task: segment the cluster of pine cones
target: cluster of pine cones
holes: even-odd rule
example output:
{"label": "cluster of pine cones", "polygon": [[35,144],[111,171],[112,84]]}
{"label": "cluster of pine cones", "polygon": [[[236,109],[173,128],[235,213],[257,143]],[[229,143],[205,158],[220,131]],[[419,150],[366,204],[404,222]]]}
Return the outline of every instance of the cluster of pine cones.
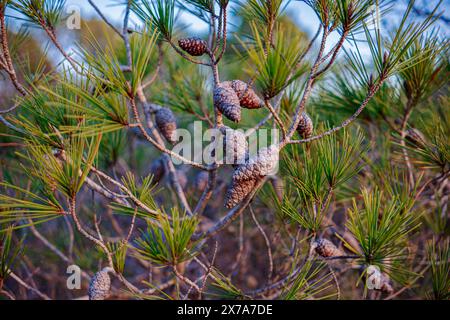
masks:
{"label": "cluster of pine cones", "polygon": [[[273,172],[277,164],[279,149],[277,145],[271,145],[270,147],[261,149],[254,157],[249,158],[248,151],[248,146],[245,135],[238,131],[225,126],[219,127],[224,137],[224,155],[226,155],[226,163],[233,164],[235,168],[233,173],[232,182],[226,194],[225,205],[228,209],[235,206],[239,203],[252,191],[259,180]],[[214,105],[225,117],[236,123],[241,121],[241,108],[254,109],[258,109],[264,107],[265,103],[246,82],[239,80],[223,81],[214,87],[213,97]],[[179,39],[178,43],[180,48],[192,56],[200,56],[206,53],[208,49],[205,41],[196,37]],[[156,123],[168,141],[174,141],[170,135],[171,129],[177,126],[169,126],[168,123],[174,124],[174,118],[167,112],[158,111],[162,120]],[[298,134],[304,139],[311,137],[313,130],[313,123],[310,117],[303,111],[297,130]]]}
{"label": "cluster of pine cones", "polygon": [[213,93],[214,104],[220,112],[224,114],[229,119],[234,122],[240,122],[241,118],[241,108],[256,109],[264,107],[264,102],[247,83],[240,80],[233,80],[231,81],[226,81],[219,84],[214,88],[214,95]]}

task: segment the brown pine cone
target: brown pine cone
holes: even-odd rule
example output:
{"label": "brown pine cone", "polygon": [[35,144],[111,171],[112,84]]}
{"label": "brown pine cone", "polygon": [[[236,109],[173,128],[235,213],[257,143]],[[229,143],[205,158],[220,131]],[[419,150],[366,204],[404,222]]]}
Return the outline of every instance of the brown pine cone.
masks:
{"label": "brown pine cone", "polygon": [[171,110],[165,107],[162,107],[155,112],[155,121],[158,128],[161,133],[165,138],[168,142],[172,143],[176,143],[175,134],[177,127],[176,123],[176,119],[174,115]]}
{"label": "brown pine cone", "polygon": [[92,278],[90,282],[88,292],[89,300],[104,300],[109,296],[111,287],[111,280],[108,272],[112,271],[112,268],[107,267],[96,273]]}
{"label": "brown pine cone", "polygon": [[225,203],[225,208],[231,208],[235,206],[243,200],[253,189],[255,185],[259,178],[254,179],[239,181],[234,179],[226,194]]}
{"label": "brown pine cone", "polygon": [[200,171],[196,176],[194,181],[195,189],[201,192],[203,192],[207,186],[209,177],[209,173],[206,171]]}
{"label": "brown pine cone", "polygon": [[244,164],[248,155],[248,145],[245,134],[238,130],[234,130],[226,126],[223,126],[219,128],[221,132],[224,136],[223,147],[224,163],[229,164]]}
{"label": "brown pine cone", "polygon": [[153,175],[152,184],[155,184],[159,182],[163,177],[165,173],[165,166],[162,158],[156,158],[152,163],[150,167],[150,173]]}
{"label": "brown pine cone", "polygon": [[338,249],[330,240],[322,238],[318,238],[320,239],[315,240],[312,246],[312,249],[314,249],[316,253],[323,257],[330,257],[341,256],[342,254],[341,250]]}
{"label": "brown pine cone", "polygon": [[231,86],[225,83],[226,84],[220,84],[215,87],[213,97],[214,101],[214,105],[218,108],[218,110],[222,113],[229,119],[235,122],[239,122],[241,119],[241,110],[240,106],[239,99],[236,93],[231,87]]}
{"label": "brown pine cone", "polygon": [[192,38],[187,38],[181,39],[178,41],[179,47],[192,56],[199,56],[203,55],[206,51],[207,49],[207,45],[206,41],[196,37],[190,37]]}
{"label": "brown pine cone", "polygon": [[275,145],[271,145],[270,147],[261,149],[256,156],[249,159],[248,162],[237,167],[233,174],[231,187],[228,189],[225,202],[225,206],[229,208],[233,207],[244,199],[252,190],[259,179],[271,173],[276,167],[278,160],[279,147]]}
{"label": "brown pine cone", "polygon": [[264,102],[255,92],[252,88],[248,86],[248,84],[243,81],[239,80],[234,80],[225,82],[231,86],[238,96],[240,101],[240,106],[245,108],[252,109],[256,109],[264,107]]}
{"label": "brown pine cone", "polygon": [[301,115],[299,124],[297,128],[297,131],[302,138],[306,139],[312,136],[313,130],[313,123],[311,119],[307,113],[303,112]]}
{"label": "brown pine cone", "polygon": [[249,159],[248,162],[238,167],[233,174],[233,179],[237,181],[248,180],[252,180],[258,177],[262,177],[267,175],[272,174],[278,163],[279,157],[279,147],[276,145],[272,145],[267,148],[263,148],[259,151],[257,155]]}

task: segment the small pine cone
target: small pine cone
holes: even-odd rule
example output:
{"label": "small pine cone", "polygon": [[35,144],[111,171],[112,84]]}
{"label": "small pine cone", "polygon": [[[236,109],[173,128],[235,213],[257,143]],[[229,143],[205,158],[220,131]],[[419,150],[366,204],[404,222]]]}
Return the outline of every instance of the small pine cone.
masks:
{"label": "small pine cone", "polygon": [[414,128],[411,128],[406,131],[406,136],[405,136],[409,141],[417,146],[422,147],[424,147],[426,144],[426,140],[423,134],[419,130]]}
{"label": "small pine cone", "polygon": [[223,126],[219,129],[224,136],[223,146],[224,158],[224,162],[227,164],[240,164],[244,163],[248,155],[248,145],[245,134],[242,131],[234,130],[226,126]]}
{"label": "small pine cone", "polygon": [[262,177],[273,173],[278,163],[279,157],[279,147],[276,145],[272,145],[267,148],[263,148],[259,151],[257,155],[249,159],[248,162],[238,167],[233,174],[233,179],[237,181],[249,180],[253,180],[258,177]]}
{"label": "small pine cone", "polygon": [[155,111],[155,118],[156,124],[158,128],[162,134],[166,139],[168,141],[172,144],[176,142],[175,136],[176,128],[177,130],[176,120],[174,115],[170,109],[163,107]]}
{"label": "small pine cone", "polygon": [[153,175],[152,184],[155,184],[159,182],[163,177],[165,173],[165,167],[162,158],[156,158],[152,163],[150,169],[150,173]]}
{"label": "small pine cone", "polygon": [[201,192],[203,192],[207,186],[209,177],[209,173],[206,171],[200,171],[196,176],[194,181],[195,189]]}
{"label": "small pine cone", "polygon": [[270,180],[271,183],[277,197],[280,202],[282,201],[284,192],[284,183],[282,179],[280,177],[276,176],[272,176]]}
{"label": "small pine cone", "polygon": [[240,106],[245,108],[252,109],[256,109],[264,107],[264,101],[257,95],[253,89],[248,86],[248,84],[243,81],[239,80],[232,80],[225,83],[229,83],[238,96],[240,101]]}
{"label": "small pine cone", "polygon": [[199,56],[203,55],[206,51],[207,49],[207,45],[206,41],[196,37],[191,37],[193,38],[189,38],[181,39],[178,41],[179,47],[192,56]]}
{"label": "small pine cone", "polygon": [[235,206],[243,200],[253,189],[255,185],[258,180],[258,178],[255,179],[239,181],[233,179],[232,183],[226,194],[225,201],[225,208],[231,208]]}
{"label": "small pine cone", "polygon": [[315,240],[312,246],[312,249],[314,249],[316,253],[323,257],[330,257],[341,256],[342,254],[341,250],[338,249],[330,240],[322,238],[318,238],[320,239]]}
{"label": "small pine cone", "polygon": [[214,104],[219,110],[222,113],[229,119],[235,122],[239,122],[241,119],[241,110],[240,106],[239,99],[236,93],[231,87],[231,86],[225,83],[226,84],[220,84],[215,87],[213,96]]}
{"label": "small pine cone", "polygon": [[307,113],[303,112],[301,115],[300,121],[298,127],[297,126],[297,131],[302,138],[306,139],[312,136],[313,130],[313,123],[311,119]]}
{"label": "small pine cone", "polygon": [[111,268],[104,268],[93,276],[90,282],[88,292],[89,300],[105,300],[109,295],[111,287],[111,280],[108,272],[112,270]]}

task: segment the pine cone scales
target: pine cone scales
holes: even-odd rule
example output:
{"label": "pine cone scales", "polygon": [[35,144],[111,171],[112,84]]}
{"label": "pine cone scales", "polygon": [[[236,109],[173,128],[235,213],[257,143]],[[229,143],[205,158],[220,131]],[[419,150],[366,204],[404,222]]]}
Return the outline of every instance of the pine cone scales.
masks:
{"label": "pine cone scales", "polygon": [[333,257],[342,255],[342,252],[330,241],[328,239],[320,238],[315,241],[312,246],[316,253],[323,257]]}
{"label": "pine cone scales", "polygon": [[111,286],[111,280],[108,272],[112,269],[110,268],[105,268],[95,274],[91,280],[88,291],[88,295],[90,300],[102,300],[106,299],[109,295]]}
{"label": "pine cone scales", "polygon": [[243,81],[239,80],[233,80],[231,81],[227,81],[238,96],[240,101],[240,106],[245,108],[252,109],[256,109],[264,107],[264,101],[261,99],[259,97],[252,88],[249,87],[248,84]]}
{"label": "pine cone scales", "polygon": [[313,123],[311,119],[307,113],[303,112],[301,115],[300,121],[298,127],[297,126],[297,131],[302,138],[306,139],[312,136],[313,130]]}
{"label": "pine cone scales", "polygon": [[241,111],[240,106],[239,99],[237,95],[230,85],[225,83],[223,83],[216,86],[214,90],[213,98],[214,100],[214,104],[219,110],[222,113],[229,119],[235,122],[239,122],[241,119]]}
{"label": "pine cone scales", "polygon": [[279,157],[279,147],[275,145],[271,145],[270,147],[261,149],[256,156],[250,158],[248,162],[238,167],[235,171],[233,175],[233,179],[237,181],[250,180],[256,177],[262,177],[270,174],[273,172],[277,165]]}
{"label": "pine cone scales", "polygon": [[261,149],[256,156],[252,157],[248,162],[239,166],[233,174],[231,187],[228,189],[225,201],[225,206],[228,208],[232,208],[242,201],[253,189],[256,183],[263,177],[272,173],[277,164],[279,150],[278,146],[273,145],[269,147]]}
{"label": "pine cone scales", "polygon": [[237,181],[233,179],[232,186],[228,189],[225,200],[225,207],[227,208],[231,208],[235,206],[243,200],[253,189],[258,179],[254,179],[242,181]]}
{"label": "pine cone scales", "polygon": [[245,134],[240,131],[232,129],[226,126],[224,126],[219,129],[224,136],[223,146],[224,158],[224,162],[228,164],[241,164],[245,162],[248,152],[248,145]]}
{"label": "pine cone scales", "polygon": [[176,142],[175,134],[177,127],[176,123],[176,119],[174,115],[170,109],[163,107],[155,111],[155,121],[158,128],[161,133],[165,138],[168,141],[172,144]]}
{"label": "pine cone scales", "polygon": [[199,56],[203,55],[206,51],[207,49],[207,45],[206,41],[196,37],[190,37],[192,38],[187,38],[181,39],[178,41],[179,47],[192,56]]}

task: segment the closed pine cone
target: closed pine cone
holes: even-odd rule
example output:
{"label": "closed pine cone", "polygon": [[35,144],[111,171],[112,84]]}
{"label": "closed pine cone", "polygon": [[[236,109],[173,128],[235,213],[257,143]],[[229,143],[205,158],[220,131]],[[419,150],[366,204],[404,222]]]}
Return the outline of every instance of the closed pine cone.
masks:
{"label": "closed pine cone", "polygon": [[111,287],[111,280],[108,272],[112,270],[111,268],[104,268],[93,276],[90,282],[88,292],[89,300],[104,300],[109,296]]}
{"label": "closed pine cone", "polygon": [[223,83],[216,86],[214,90],[213,98],[214,100],[214,104],[218,109],[222,113],[229,119],[235,122],[239,122],[241,119],[241,111],[239,99],[235,91],[231,87],[228,83]]}
{"label": "closed pine cone", "polygon": [[313,123],[311,119],[307,113],[303,112],[301,115],[299,124],[297,128],[297,131],[302,138],[306,139],[312,136],[313,130]]}
{"label": "closed pine cone", "polygon": [[181,39],[178,41],[179,47],[192,56],[200,56],[204,54],[206,52],[207,48],[207,43],[203,40],[199,38],[195,37],[190,37],[192,38],[187,38]]}
{"label": "closed pine cone", "polygon": [[158,128],[161,133],[165,138],[165,139],[171,143],[176,143],[175,134],[177,128],[176,121],[175,117],[171,110],[165,107],[162,107],[155,112],[155,118],[156,124]]}
{"label": "closed pine cone", "polygon": [[248,84],[243,81],[239,80],[226,81],[226,83],[229,83],[238,96],[240,101],[240,106],[245,108],[252,109],[256,109],[264,107],[264,102],[255,92],[252,88],[248,86]]}
{"label": "closed pine cone", "polygon": [[225,208],[231,208],[235,206],[239,203],[253,190],[255,185],[258,180],[259,178],[241,181],[237,181],[233,179],[232,183],[226,194],[225,203]]}
{"label": "closed pine cone", "polygon": [[316,240],[313,244],[313,248],[316,252],[318,254],[323,257],[333,257],[342,255],[341,251],[330,241],[327,239],[321,238]]}
{"label": "closed pine cone", "polygon": [[240,164],[244,163],[248,154],[248,145],[245,134],[238,130],[234,130],[226,126],[223,126],[219,129],[224,136],[223,146],[224,158],[224,162],[227,164]]}
{"label": "closed pine cone", "polygon": [[275,145],[272,145],[267,148],[263,148],[259,151],[257,155],[249,159],[248,162],[238,167],[235,171],[232,178],[238,181],[253,179],[257,177],[262,177],[271,174],[276,167],[278,162],[279,156],[279,147]]}

